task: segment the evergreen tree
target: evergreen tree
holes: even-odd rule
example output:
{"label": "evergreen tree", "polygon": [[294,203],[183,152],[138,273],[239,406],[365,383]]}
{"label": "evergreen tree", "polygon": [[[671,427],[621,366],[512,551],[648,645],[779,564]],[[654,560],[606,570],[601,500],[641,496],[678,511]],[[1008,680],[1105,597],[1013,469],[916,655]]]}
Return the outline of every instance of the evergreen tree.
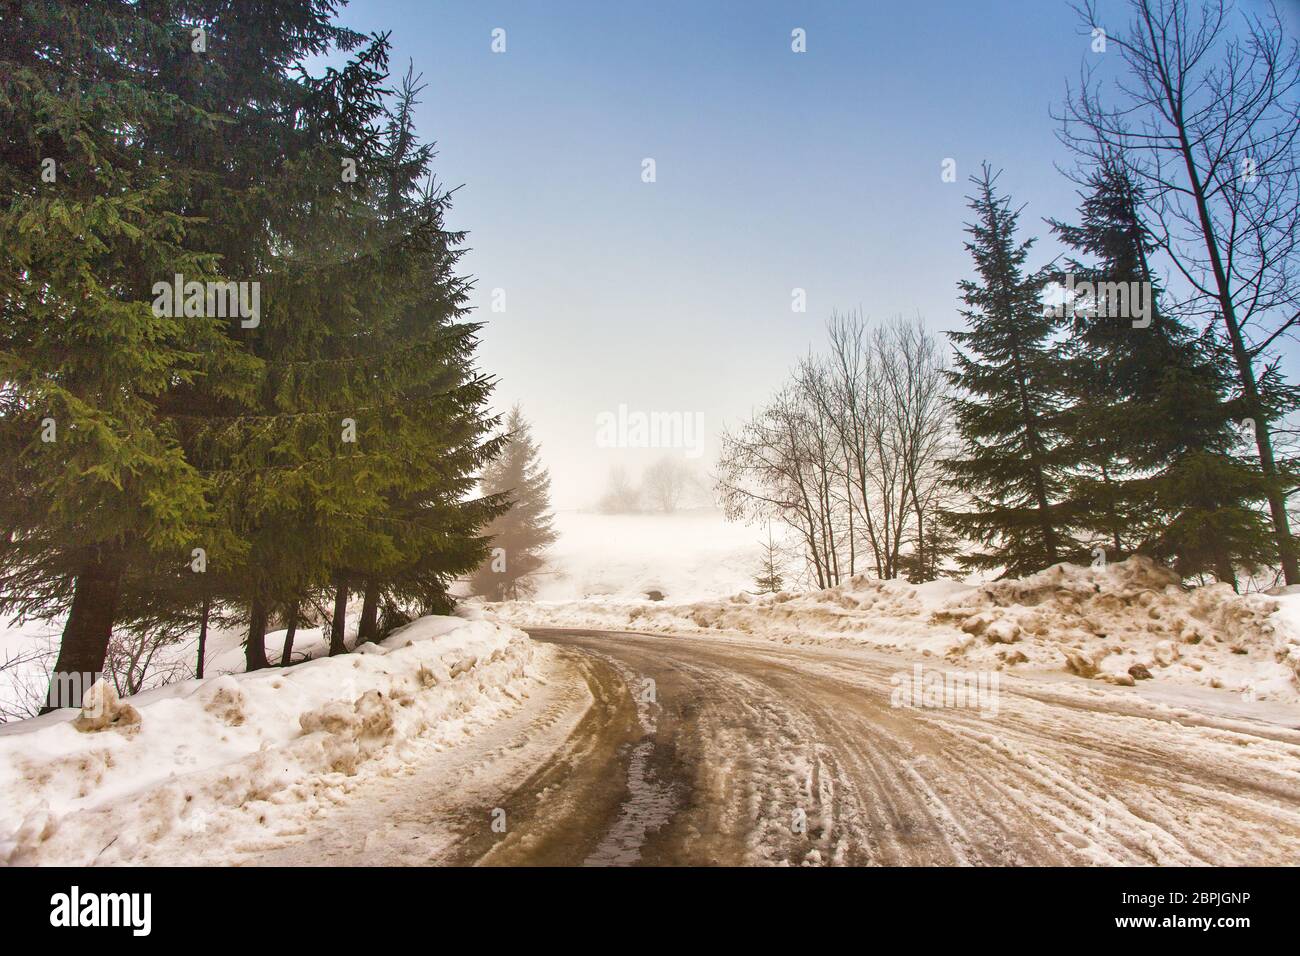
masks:
{"label": "evergreen tree", "polygon": [[[279,235],[279,252],[267,279],[271,292],[261,335],[251,343],[266,371],[253,412],[213,420],[200,443],[212,460],[224,462],[227,512],[252,544],[235,593],[249,610],[248,669],[266,666],[262,643],[272,609],[297,605],[331,591],[330,654],[344,652],[344,620],[351,595],[362,594],[359,640],[376,639],[381,602],[388,621],[404,613],[448,610],[447,585],[480,563],[485,552],[477,531],[502,508],[499,502],[469,498],[478,470],[500,444],[486,437],[495,423],[484,411],[493,384],[472,365],[478,325],[464,321],[467,282],[454,274],[464,236],[442,227],[450,196],[425,182],[433,152],[415,139],[411,118],[417,83],[409,74],[392,112],[384,103],[388,41],[380,37],[337,73],[314,85],[312,100],[326,105],[317,149],[304,152],[288,181],[302,186],[284,197],[298,214]],[[355,162],[356,182],[339,177],[340,160]]]}
{"label": "evergreen tree", "polygon": [[539,448],[532,438],[529,425],[517,404],[509,414],[506,424],[508,439],[500,456],[484,468],[481,483],[485,496],[508,496],[511,506],[488,526],[487,534],[491,536],[492,555],[471,578],[471,591],[493,601],[512,600],[527,596],[536,590],[529,578],[544,564],[543,551],[557,538],[551,524],[548,474],[538,461]]}
{"label": "evergreen tree", "polygon": [[390,236],[387,257],[406,264],[385,295],[387,311],[370,313],[368,348],[385,357],[384,374],[373,380],[381,386],[373,401],[379,411],[369,445],[380,464],[382,514],[376,518],[391,552],[369,546],[350,566],[363,594],[359,641],[381,637],[379,612],[390,622],[411,611],[422,613],[444,612],[450,608],[449,584],[481,564],[487,552],[481,529],[507,508],[503,496],[472,496],[480,470],[500,452],[505,439],[487,437],[500,423],[485,410],[494,383],[473,364],[480,324],[466,321],[468,282],[454,272],[462,254],[463,234],[443,227],[451,196],[427,180],[434,147],[418,142],[412,120],[420,80],[408,71],[386,126],[378,214]]}
{"label": "evergreen tree", "polygon": [[1208,332],[1199,337],[1161,307],[1160,287],[1147,259],[1155,244],[1139,217],[1144,198],[1120,160],[1111,158],[1091,173],[1078,226],[1050,222],[1063,243],[1093,259],[1094,265],[1071,260],[1074,278],[1092,293],[1067,304],[1072,335],[1066,350],[1071,408],[1062,418],[1077,465],[1070,483],[1077,522],[1117,556],[1137,550],[1171,562],[1183,576],[1211,573],[1235,585],[1237,564],[1253,567],[1268,560],[1271,546],[1270,528],[1257,506],[1267,492],[1259,473],[1234,456],[1240,410],[1231,399],[1227,356]]}
{"label": "evergreen tree", "polygon": [[[290,236],[304,215],[303,193],[321,178],[337,178],[337,168],[325,170],[323,140],[338,124],[333,101],[298,68],[305,56],[359,47],[365,38],[330,22],[339,5],[335,0],[275,0],[255,7],[167,8],[167,31],[180,34],[183,42],[167,48],[152,72],[171,94],[190,105],[187,114],[153,132],[149,141],[170,170],[190,170],[181,207],[204,222],[191,237],[219,261],[223,278],[259,285],[262,313],[255,322],[230,322],[226,329],[251,375],[214,374],[175,385],[159,398],[159,411],[174,422],[188,459],[206,479],[212,519],[196,531],[182,560],[164,554],[132,576],[140,585],[127,591],[119,616],[128,627],[188,625],[201,631],[212,618],[225,621],[251,582],[249,558],[261,544],[244,520],[242,492],[252,480],[254,463],[228,455],[240,425],[256,412],[271,375],[266,367],[265,314],[273,310]],[[194,573],[191,560],[194,548],[203,548],[205,571]],[[264,599],[250,608],[255,625],[269,606]],[[250,661],[262,652],[260,642],[250,642]],[[309,327],[310,315],[298,316]]]}
{"label": "evergreen tree", "polygon": [[1025,262],[1034,240],[1016,243],[1017,215],[1006,198],[995,194],[995,177],[986,163],[974,181],[977,193],[969,199],[977,220],[966,227],[972,238],[965,246],[973,257],[979,281],[965,280],[960,283],[968,330],[949,334],[956,346],[953,371],[948,375],[959,394],[952,400],[957,430],[963,442],[963,453],[947,463],[951,482],[970,502],[966,510],[948,512],[947,518],[955,532],[981,543],[986,550],[960,559],[965,569],[1001,569],[1007,577],[1031,573],[1070,557],[1077,546],[1067,533],[1070,522],[1065,497],[1066,448],[1058,431],[1061,402],[1061,361],[1052,343],[1058,321],[1046,313],[1039,298],[1047,280],[1044,272],[1026,274]]}
{"label": "evergreen tree", "polygon": [[155,19],[156,10],[131,4],[101,4],[80,9],[41,3],[0,21],[0,191],[0,241],[7,253],[0,270],[0,377],[4,382],[0,437],[5,462],[0,477],[0,610],[49,618],[68,613],[48,705],[74,702],[54,699],[62,675],[100,672],[126,579],[164,552],[179,556],[210,519],[205,478],[186,460],[176,425],[158,410],[168,391],[206,378],[234,395],[250,370],[227,334],[226,320],[155,308],[154,283],[178,273],[199,281],[220,277],[218,256],[196,238],[203,232],[185,198],[205,172],[203,165],[177,165],[160,146],[167,130],[213,121],[209,114],[175,94],[160,66],[190,47],[190,32],[177,20]]}
{"label": "evergreen tree", "polygon": [[355,565],[394,558],[390,534],[370,516],[384,513],[382,462],[374,441],[385,396],[385,362],[375,338],[392,315],[394,291],[411,265],[399,228],[383,221],[377,213],[377,184],[382,182],[383,152],[373,128],[383,117],[388,43],[379,36],[341,67],[299,88],[300,136],[283,164],[274,236],[275,248],[263,271],[264,314],[256,335],[246,341],[264,369],[251,407],[211,416],[196,435],[195,448],[220,476],[224,513],[249,545],[230,596],[248,609],[247,669],[266,667],[264,638],[273,609],[302,603],[317,591],[333,587],[339,596],[331,622],[331,654],[344,650],[342,628]]}
{"label": "evergreen tree", "polygon": [[780,592],[784,586],[779,552],[774,543],[769,522],[767,541],[759,543],[762,548],[759,573],[755,579],[755,584],[760,594]]}
{"label": "evergreen tree", "polygon": [[[414,186],[428,171],[431,150],[414,142],[408,99],[387,112],[387,37],[366,38],[333,25],[334,0],[273,0],[255,8],[103,5],[76,14],[55,4],[0,22],[1,238],[12,255],[0,267],[0,447],[8,454],[0,480],[0,600],[5,611],[53,618],[70,611],[56,673],[99,671],[114,623],[165,638],[221,621],[241,606],[249,620],[248,667],[264,666],[263,636],[274,614],[291,621],[323,591],[361,573],[371,621],[382,590],[405,608],[446,610],[446,585],[481,562],[486,547],[478,532],[502,507],[499,501],[468,498],[479,468],[499,449],[485,405],[492,382],[473,367],[477,325],[463,321],[466,282],[453,274],[463,236],[443,230],[447,193]],[[185,281],[229,280],[260,285],[259,321],[184,309],[158,314],[155,284],[179,273]],[[358,53],[314,79],[299,64],[332,48]]]}
{"label": "evergreen tree", "polygon": [[[322,376],[304,385],[294,373],[316,357],[335,303],[348,301],[346,289],[329,302],[316,290],[302,296],[302,286],[321,276],[320,264],[303,262],[325,248],[339,273],[356,243],[364,203],[340,173],[340,155],[353,156],[360,165],[373,153],[387,50],[386,37],[366,38],[329,23],[338,4],[327,0],[281,0],[251,9],[206,11],[204,51],[197,56],[189,43],[190,24],[182,24],[185,44],[158,65],[157,74],[170,92],[192,104],[191,115],[158,130],[151,139],[168,169],[193,170],[181,203],[205,223],[196,239],[220,261],[224,277],[257,284],[262,312],[254,322],[230,322],[226,329],[253,374],[232,380],[247,386],[236,390],[228,373],[174,384],[159,400],[159,411],[174,422],[188,459],[206,479],[212,519],[196,531],[190,544],[206,551],[205,573],[191,573],[189,548],[178,576],[176,559],[164,557],[134,576],[142,587],[127,594],[126,625],[187,621],[201,630],[212,613],[224,618],[228,605],[243,606],[249,616],[248,667],[265,666],[262,636],[273,609],[290,607],[319,572],[327,544],[318,526],[319,500],[343,486],[342,471],[323,455],[317,426],[314,450],[289,463],[286,448],[303,451],[303,429],[313,405],[294,392],[313,388],[318,403],[329,389]],[[343,67],[314,80],[298,70],[303,57],[333,48],[361,51]],[[285,520],[284,510],[296,512],[300,522]]]}
{"label": "evergreen tree", "polygon": [[911,583],[922,583],[938,579],[945,574],[948,563],[961,554],[961,544],[948,521],[938,520],[931,522],[923,551],[915,549],[899,556],[898,569],[902,576]]}

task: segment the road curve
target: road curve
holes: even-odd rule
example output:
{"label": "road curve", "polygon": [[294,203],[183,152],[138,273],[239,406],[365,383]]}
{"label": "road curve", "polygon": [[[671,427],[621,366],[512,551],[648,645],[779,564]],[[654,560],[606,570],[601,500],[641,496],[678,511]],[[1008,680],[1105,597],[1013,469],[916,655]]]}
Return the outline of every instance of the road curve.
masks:
{"label": "road curve", "polygon": [[531,635],[570,650],[596,701],[584,725],[555,756],[515,790],[519,797],[508,833],[468,847],[460,861],[493,864],[755,864],[937,865],[1295,863],[1300,857],[1300,734],[1287,730],[1265,736],[1080,707],[1076,701],[1021,697],[1001,686],[996,716],[971,706],[924,709],[891,706],[892,676],[909,679],[913,670],[896,659],[686,637],[535,629]]}
{"label": "road curve", "polygon": [[556,646],[557,658],[546,694],[501,729],[491,752],[438,759],[463,761],[463,771],[435,762],[377,793],[313,832],[311,843],[259,854],[256,861],[481,865],[996,865],[1293,864],[1300,859],[1300,731],[1270,725],[1171,717],[1107,697],[1097,706],[1076,695],[1051,696],[1039,687],[1003,682],[995,710],[970,706],[923,708],[890,706],[895,684],[912,679],[913,661],[877,653],[694,637],[577,630],[529,629],[534,639]]}

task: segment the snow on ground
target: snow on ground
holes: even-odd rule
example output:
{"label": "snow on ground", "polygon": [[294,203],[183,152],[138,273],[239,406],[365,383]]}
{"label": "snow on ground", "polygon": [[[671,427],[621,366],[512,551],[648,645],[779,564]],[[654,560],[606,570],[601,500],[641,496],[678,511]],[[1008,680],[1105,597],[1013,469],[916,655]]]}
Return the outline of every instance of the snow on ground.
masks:
{"label": "snow on ground", "polygon": [[932,620],[957,625],[964,636],[948,655],[985,664],[1022,659],[1027,665],[1048,666],[1063,659],[1066,669],[1082,677],[1127,685],[1158,676],[1179,682],[1234,689],[1251,698],[1297,699],[1296,675],[1300,665],[1300,628],[1293,628],[1280,609],[1298,599],[1292,596],[1281,599],[1256,594],[1238,595],[1225,583],[1185,589],[1175,574],[1141,557],[1099,568],[1060,564],[1027,578],[989,583],[937,610]]}
{"label": "snow on ground", "polygon": [[[300,838],[326,811],[420,767],[479,766],[472,755],[531,708],[544,726],[557,704],[547,701],[560,680],[558,652],[509,626],[545,626],[704,635],[714,647],[749,645],[748,654],[778,653],[778,645],[802,645],[800,657],[841,656],[840,673],[906,671],[914,661],[933,659],[955,668],[1002,671],[1026,701],[1070,702],[1082,711],[1220,733],[1230,730],[1277,736],[1300,724],[1300,587],[1269,595],[1236,595],[1224,584],[1190,589],[1144,558],[1098,568],[1059,565],[1022,579],[979,584],[939,581],[919,585],[859,577],[833,589],[753,595],[762,529],[724,523],[716,512],[691,512],[673,516],[560,514],[559,536],[535,601],[463,606],[457,617],[424,617],[378,644],[330,659],[319,627],[299,630],[294,651],[313,660],[243,675],[242,629],[216,630],[209,636],[208,679],[179,681],[119,701],[99,690],[101,710],[67,711],[0,726],[0,862],[80,865],[233,860],[277,841]],[[0,632],[0,651],[57,647],[58,622]],[[167,648],[168,659],[192,669],[193,643]],[[267,635],[268,658],[278,661],[283,631]],[[44,672],[27,663],[37,693],[44,690]],[[479,790],[493,793],[500,776],[487,771]]]}
{"label": "snow on ground", "polygon": [[[412,746],[450,748],[515,708],[539,682],[552,652],[469,608],[460,617],[422,617],[377,645],[364,645],[354,653],[249,674],[225,675],[173,684],[118,702],[110,690],[100,709],[66,710],[0,727],[0,862],[84,864],[141,862],[167,847],[172,861],[188,841],[237,843],[256,834],[300,827],[308,817],[341,800],[361,781],[398,772],[410,762]],[[103,683],[86,696],[104,693]]]}
{"label": "snow on ground", "polygon": [[1099,568],[1061,564],[1023,579],[972,585],[943,580],[918,585],[856,577],[851,582],[821,591],[757,596],[742,591],[729,598],[680,602],[601,597],[583,601],[509,602],[493,606],[494,615],[519,626],[581,627],[664,632],[712,632],[754,636],[788,644],[866,645],[937,657],[974,668],[1009,670],[1019,674],[1063,672],[1091,680],[1130,686],[1146,680],[1235,691],[1246,701],[1300,702],[1300,594],[1238,595],[1222,583],[1188,590],[1169,572],[1141,557]]}

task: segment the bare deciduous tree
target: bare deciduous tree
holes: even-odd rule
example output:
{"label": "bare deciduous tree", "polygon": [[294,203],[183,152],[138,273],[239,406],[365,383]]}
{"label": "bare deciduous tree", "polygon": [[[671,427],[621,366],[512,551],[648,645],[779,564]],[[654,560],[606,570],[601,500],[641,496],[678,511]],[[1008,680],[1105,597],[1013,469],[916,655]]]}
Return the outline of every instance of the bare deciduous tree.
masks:
{"label": "bare deciduous tree", "polygon": [[[1229,0],[1128,0],[1133,19],[1125,32],[1108,30],[1107,41],[1121,51],[1127,74],[1108,91],[1089,70],[1068,97],[1062,138],[1090,164],[1122,160],[1148,197],[1143,215],[1178,284],[1179,307],[1183,313],[1218,325],[1232,352],[1244,418],[1250,418],[1261,470],[1269,479],[1268,503],[1285,581],[1300,582],[1286,504],[1291,479],[1275,454],[1272,425],[1278,414],[1279,376],[1268,349],[1300,324],[1300,152],[1300,45],[1287,38],[1275,7],[1266,15],[1237,14]],[[1094,1],[1089,0],[1075,7],[1088,29],[1101,23]]]}
{"label": "bare deciduous tree", "polygon": [[47,639],[45,643],[6,649],[0,659],[0,723],[15,720],[23,720],[38,715],[46,700],[50,673],[58,650],[53,641]]}
{"label": "bare deciduous tree", "polygon": [[843,512],[835,508],[835,464],[831,457],[831,428],[796,382],[785,387],[737,431],[723,431],[717,488],[726,516],[748,520],[775,518],[790,526],[803,546],[811,582],[821,589],[839,583],[843,524]]}
{"label": "bare deciduous tree", "polygon": [[623,467],[615,466],[610,470],[607,489],[598,503],[598,509],[603,513],[610,514],[633,513],[640,510],[640,491],[632,485]]}
{"label": "bare deciduous tree", "polygon": [[[873,344],[882,372],[882,414],[888,418],[901,485],[897,499],[900,504],[895,539],[911,542],[910,564],[914,578],[927,581],[937,576],[941,558],[939,517],[951,492],[940,467],[942,459],[952,453],[953,439],[947,397],[946,363],[937,339],[918,320],[910,323],[898,321],[886,329],[877,329]],[[900,557],[895,550],[891,571],[895,577],[901,569]],[[909,510],[910,531],[904,529],[902,510]]]}
{"label": "bare deciduous tree", "polygon": [[669,456],[665,456],[646,469],[642,481],[642,494],[648,501],[651,506],[665,513],[674,513],[681,504],[690,484],[690,473],[680,462]]}
{"label": "bare deciduous tree", "polygon": [[187,662],[164,652],[182,643],[183,635],[175,632],[149,631],[119,628],[111,636],[105,659],[105,676],[112,681],[119,696],[130,696],[147,689],[185,679],[191,673]]}
{"label": "bare deciduous tree", "polygon": [[880,578],[894,578],[904,571],[918,580],[938,574],[939,550],[931,548],[944,488],[938,464],[949,434],[943,361],[939,345],[920,322],[898,321],[869,330],[864,319],[852,313],[833,316],[828,326],[830,345],[826,355],[811,354],[797,365],[791,382],[738,431],[724,433],[717,486],[729,516],[749,519],[778,518],[792,528],[803,542],[811,581],[820,587],[833,585],[868,564]]}

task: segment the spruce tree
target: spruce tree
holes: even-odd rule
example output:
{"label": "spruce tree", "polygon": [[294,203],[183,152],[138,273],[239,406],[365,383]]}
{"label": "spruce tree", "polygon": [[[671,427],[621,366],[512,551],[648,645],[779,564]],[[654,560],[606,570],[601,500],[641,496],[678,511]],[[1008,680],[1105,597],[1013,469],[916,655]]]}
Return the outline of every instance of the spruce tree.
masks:
{"label": "spruce tree", "polygon": [[[344,180],[341,156],[363,166],[375,151],[375,119],[381,115],[387,40],[381,36],[368,40],[329,22],[337,4],[327,0],[283,0],[254,9],[220,11],[204,24],[206,50],[198,57],[187,46],[159,66],[158,73],[175,95],[188,97],[198,117],[163,129],[154,139],[171,168],[195,168],[185,206],[204,219],[201,241],[219,257],[225,277],[258,284],[262,311],[255,322],[232,322],[227,329],[251,375],[214,374],[171,388],[160,402],[160,412],[175,421],[188,459],[207,480],[213,520],[197,530],[191,543],[207,552],[205,573],[174,576],[165,564],[140,577],[159,586],[141,592],[142,604],[200,628],[207,617],[242,605],[249,619],[248,668],[266,666],[262,637],[276,608],[283,613],[320,580],[329,542],[319,528],[322,499],[341,501],[347,478],[328,439],[343,415],[319,412],[333,384],[297,373],[335,344],[328,319],[349,314],[350,289],[328,285],[329,274],[345,274],[367,218],[362,188]],[[340,69],[328,69],[319,80],[299,71],[302,58],[332,48],[360,51]],[[353,284],[374,294],[369,277],[358,266]]]}
{"label": "spruce tree", "polygon": [[947,464],[951,482],[969,503],[966,509],[946,514],[954,531],[985,546],[983,551],[959,559],[964,568],[982,570],[1001,569],[1005,576],[1022,576],[1070,557],[1077,547],[1067,532],[1070,524],[1064,493],[1067,450],[1058,431],[1061,406],[1061,363],[1052,341],[1058,323],[1040,304],[1046,276],[1043,272],[1026,273],[1025,263],[1034,240],[1016,241],[1018,211],[1011,210],[1009,198],[996,195],[994,175],[986,163],[979,176],[972,178],[977,193],[968,200],[977,220],[966,228],[972,238],[965,244],[975,263],[978,280],[963,280],[959,285],[965,305],[966,331],[948,333],[955,344],[954,369],[948,375],[958,392],[952,401],[963,452]]}
{"label": "spruce tree", "polygon": [[369,546],[350,566],[363,596],[359,641],[382,637],[379,615],[392,622],[406,613],[446,612],[450,607],[449,584],[479,565],[487,552],[481,529],[507,506],[502,496],[473,496],[480,469],[502,450],[503,439],[489,436],[499,423],[486,409],[494,382],[473,363],[480,324],[468,321],[468,282],[456,272],[465,235],[444,228],[451,195],[435,185],[429,174],[434,144],[420,142],[413,127],[413,110],[422,86],[409,69],[384,128],[383,172],[378,190],[378,217],[388,235],[386,258],[404,265],[386,291],[384,310],[371,312],[367,332],[367,350],[383,358],[383,373],[370,379],[379,387],[372,399],[377,410],[368,446],[376,458],[382,510],[369,520],[383,530],[387,552]]}
{"label": "spruce tree", "polygon": [[[267,495],[292,495],[292,478],[317,466],[312,462],[285,463],[285,455],[267,455],[263,439],[292,447],[300,437],[263,413],[273,404],[279,412],[305,404],[275,393],[292,389],[282,371],[302,356],[292,345],[321,339],[320,304],[313,310],[289,292],[295,279],[303,279],[304,231],[318,229],[320,243],[305,253],[348,240],[347,225],[359,210],[354,188],[342,181],[341,156],[362,164],[373,150],[388,46],[386,36],[366,37],[331,22],[341,4],[335,0],[274,0],[270,3],[199,10],[207,35],[205,56],[182,56],[161,71],[179,95],[186,96],[217,120],[169,130],[166,141],[182,164],[192,157],[205,161],[206,174],[196,182],[190,202],[208,223],[207,241],[219,251],[225,274],[261,283],[263,317],[255,326],[236,325],[231,331],[258,372],[249,390],[235,396],[214,376],[190,390],[173,392],[170,408],[182,423],[188,454],[211,480],[220,520],[202,535],[212,557],[200,604],[188,603],[197,614],[217,595],[246,607],[250,620],[249,667],[266,663],[260,635],[273,608],[290,608],[313,575],[322,543],[308,528],[281,522]],[[356,52],[341,69],[329,68],[317,79],[301,68],[305,58],[333,51]],[[313,498],[299,501],[298,515],[312,514]],[[312,474],[303,483],[319,488],[321,476]],[[296,323],[298,338],[285,334]]]}
{"label": "spruce tree", "polygon": [[760,594],[775,593],[781,591],[784,586],[784,580],[781,571],[781,563],[780,554],[774,542],[769,522],[767,541],[759,543],[762,549],[759,572],[755,579],[755,584]]}
{"label": "spruce tree", "polygon": [[[478,325],[465,320],[468,281],[454,274],[464,237],[442,226],[450,195],[425,182],[433,150],[414,141],[410,82],[390,112],[386,34],[367,38],[333,24],[335,0],[276,0],[252,7],[97,5],[82,10],[42,5],[0,23],[1,237],[10,256],[0,267],[0,446],[6,457],[0,476],[0,611],[68,619],[56,673],[98,671],[115,624],[168,637],[244,615],[249,622],[248,667],[265,666],[263,636],[275,615],[289,622],[333,588],[345,605],[350,586],[364,591],[363,631],[382,606],[389,621],[411,610],[447,610],[449,582],[480,564],[487,550],[480,532],[504,504],[471,496],[478,471],[500,448],[486,403],[493,382],[473,365]],[[157,312],[156,283],[245,281],[260,288],[260,315],[252,322],[204,309]],[[335,49],[352,54],[344,64],[312,77],[302,62]]]}
{"label": "spruce tree", "polygon": [[[330,654],[345,651],[343,624],[351,596],[361,594],[360,641],[381,637],[379,621],[449,609],[448,585],[482,561],[486,549],[479,530],[501,510],[502,502],[471,497],[478,469],[500,448],[485,406],[493,383],[473,365],[479,325],[466,321],[467,281],[456,274],[464,236],[443,227],[451,196],[428,181],[432,147],[417,143],[411,118],[417,82],[409,74],[393,110],[382,104],[386,41],[372,47],[381,55],[357,57],[328,88],[330,98],[345,90],[352,103],[338,102],[328,113],[365,119],[348,123],[349,135],[303,163],[324,159],[316,176],[293,176],[308,187],[297,201],[303,211],[298,227],[284,233],[263,334],[254,346],[262,353],[266,376],[256,411],[210,430],[217,456],[229,461],[229,511],[254,543],[238,597],[249,609],[248,668],[266,666],[260,643],[271,609],[321,597],[330,606]],[[358,180],[340,187],[338,158],[356,158]],[[360,141],[369,122],[384,119],[382,133],[367,142]]]}
{"label": "spruce tree", "polygon": [[515,600],[536,592],[531,578],[544,563],[543,551],[557,538],[552,526],[549,496],[549,475],[539,462],[539,450],[520,408],[516,404],[505,421],[508,439],[499,457],[484,468],[481,480],[482,492],[487,496],[508,496],[510,508],[489,525],[486,532],[491,538],[492,555],[471,578],[471,591],[492,601]]}
{"label": "spruce tree", "polygon": [[6,133],[0,148],[0,243],[7,252],[0,270],[0,376],[5,382],[0,432],[4,463],[0,478],[0,611],[51,618],[68,614],[47,706],[76,702],[56,697],[64,676],[100,672],[127,576],[165,552],[179,556],[210,518],[204,477],[186,460],[176,425],[158,410],[168,391],[209,377],[233,392],[247,370],[220,319],[155,308],[154,283],[178,273],[200,281],[220,276],[218,256],[196,238],[203,230],[185,199],[204,170],[174,163],[159,145],[166,130],[211,119],[171,90],[157,66],[190,46],[190,34],[178,20],[155,20],[151,9],[113,3],[76,8],[49,3],[0,20],[0,121]]}
{"label": "spruce tree", "polygon": [[1066,349],[1071,407],[1062,418],[1077,465],[1070,481],[1078,526],[1118,557],[1136,550],[1170,562],[1184,576],[1211,573],[1235,586],[1237,566],[1255,567],[1269,559],[1271,532],[1258,506],[1267,491],[1258,472],[1236,457],[1238,404],[1232,400],[1228,358],[1209,332],[1199,336],[1161,307],[1161,287],[1148,262],[1155,243],[1139,217],[1144,198],[1120,159],[1111,157],[1090,174],[1077,226],[1050,221],[1062,242],[1093,260],[1069,262],[1076,281],[1093,293],[1066,304],[1071,334]]}

